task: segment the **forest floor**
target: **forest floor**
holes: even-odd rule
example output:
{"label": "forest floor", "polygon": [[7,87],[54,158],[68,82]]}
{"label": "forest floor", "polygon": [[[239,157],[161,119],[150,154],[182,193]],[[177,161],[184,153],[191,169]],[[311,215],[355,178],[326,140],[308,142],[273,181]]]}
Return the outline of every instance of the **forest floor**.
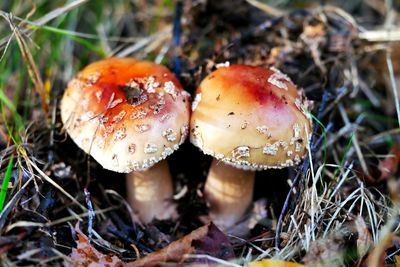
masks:
{"label": "forest floor", "polygon": [[[296,262],[311,266],[400,266],[400,28],[399,5],[394,1],[294,1],[273,7],[256,0],[213,1],[209,0],[175,2],[170,0],[138,1],[113,1],[61,0],[17,1],[3,0],[0,4],[0,144],[1,148],[0,159],[0,266],[46,265],[51,266],[88,266],[92,264],[115,266],[150,266],[165,261],[197,265],[246,266],[252,261],[273,258]],[[235,231],[224,233],[206,222],[208,211],[202,192],[211,159],[187,141],[168,160],[174,180],[178,218],[170,221],[154,221],[148,224],[141,223],[125,200],[125,175],[107,171],[75,145],[64,130],[59,113],[60,99],[69,80],[87,64],[109,56],[130,57],[149,60],[166,65],[176,74],[184,87],[192,96],[200,81],[222,63],[238,63],[277,68],[289,76],[313,103],[311,111],[314,125],[308,155],[299,166],[280,170],[257,171],[251,222],[239,223]],[[159,250],[170,245],[168,253]]]}

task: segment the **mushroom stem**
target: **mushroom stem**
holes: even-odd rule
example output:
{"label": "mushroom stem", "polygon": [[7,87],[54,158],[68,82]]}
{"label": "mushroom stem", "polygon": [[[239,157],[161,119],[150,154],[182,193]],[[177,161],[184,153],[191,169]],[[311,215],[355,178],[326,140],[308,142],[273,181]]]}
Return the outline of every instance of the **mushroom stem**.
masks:
{"label": "mushroom stem", "polygon": [[225,164],[214,159],[210,168],[205,187],[205,196],[210,206],[210,216],[214,223],[222,229],[226,229],[234,225],[243,216],[250,205],[253,197],[253,192],[255,173],[254,171],[245,171]]}
{"label": "mushroom stem", "polygon": [[152,167],[144,171],[135,171],[127,174],[127,195],[128,201],[134,210],[138,213],[140,220],[144,223],[149,223],[153,218],[162,219],[170,219],[175,211],[175,207],[171,202],[173,194],[173,186],[168,164],[166,160],[163,160]]}

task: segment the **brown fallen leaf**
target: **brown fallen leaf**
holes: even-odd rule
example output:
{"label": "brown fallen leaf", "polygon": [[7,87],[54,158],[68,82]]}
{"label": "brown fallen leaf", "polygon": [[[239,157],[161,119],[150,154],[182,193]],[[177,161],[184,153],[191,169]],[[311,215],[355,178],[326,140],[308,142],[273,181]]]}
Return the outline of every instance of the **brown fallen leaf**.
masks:
{"label": "brown fallen leaf", "polygon": [[319,266],[340,267],[345,266],[344,261],[346,250],[346,245],[347,241],[344,232],[338,231],[323,239],[318,239],[312,242],[309,249],[305,255],[302,260],[306,266]]}
{"label": "brown fallen leaf", "polygon": [[359,258],[363,258],[369,251],[370,249],[373,245],[373,241],[371,235],[367,226],[364,220],[361,216],[358,216],[356,220],[355,219],[355,224],[358,235],[357,242],[357,250],[359,257]]}
{"label": "brown fallen leaf", "polygon": [[400,163],[400,145],[394,145],[391,149],[390,151],[391,157],[388,157],[383,160],[379,162],[378,168],[381,173],[380,178],[379,176],[379,181],[385,180],[389,177],[396,174],[397,171]]}
{"label": "brown fallen leaf", "polygon": [[370,253],[363,263],[362,266],[369,267],[376,267],[385,266],[385,259],[387,254],[386,251],[392,246],[392,242],[394,238],[394,235],[391,231],[390,233],[386,233],[381,239],[380,241]]}
{"label": "brown fallen leaf", "polygon": [[94,267],[98,266],[111,267],[118,267],[123,266],[122,261],[118,257],[114,256],[105,255],[101,253],[90,244],[88,238],[79,228],[78,223],[75,228],[78,237],[77,244],[77,248],[73,248],[68,260],[64,260],[64,267]]}
{"label": "brown fallen leaf", "polygon": [[[234,257],[233,250],[229,243],[228,239],[226,237],[214,224],[210,223],[197,229],[180,239],[172,243],[166,247],[160,250],[150,254],[145,257],[126,264],[129,267],[136,267],[143,266],[150,267],[159,265],[160,263],[171,262],[181,263],[185,261],[187,254],[205,254],[225,260],[230,259]],[[201,263],[207,263],[203,260],[196,259],[192,262]]]}

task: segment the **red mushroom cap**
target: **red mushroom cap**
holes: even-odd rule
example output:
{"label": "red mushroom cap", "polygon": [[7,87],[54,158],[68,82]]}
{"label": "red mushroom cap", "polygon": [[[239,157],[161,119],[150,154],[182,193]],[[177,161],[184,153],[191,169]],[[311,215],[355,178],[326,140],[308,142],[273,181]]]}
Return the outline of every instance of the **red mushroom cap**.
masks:
{"label": "red mushroom cap", "polygon": [[255,170],[273,168],[280,168],[292,165],[299,162],[306,152],[308,136],[305,131],[311,132],[311,121],[306,112],[308,102],[303,98],[289,78],[277,70],[243,65],[233,65],[229,67],[221,67],[205,78],[198,87],[192,106],[191,127],[191,142],[203,150],[203,152],[238,168]]}
{"label": "red mushroom cap", "polygon": [[134,170],[145,170],[174,152],[186,138],[188,130],[189,114],[189,94],[183,90],[181,85],[175,77],[166,67],[147,61],[141,61],[130,58],[110,58],[90,64],[85,68],[67,85],[61,104],[61,117],[67,131],[76,144],[86,152],[91,154],[104,168],[118,172],[130,172]]}

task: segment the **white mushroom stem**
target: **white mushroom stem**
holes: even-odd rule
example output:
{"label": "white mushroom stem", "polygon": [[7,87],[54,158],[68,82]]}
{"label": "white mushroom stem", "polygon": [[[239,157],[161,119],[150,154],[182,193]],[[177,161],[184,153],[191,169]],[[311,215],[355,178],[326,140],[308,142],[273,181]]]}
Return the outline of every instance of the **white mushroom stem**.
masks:
{"label": "white mushroom stem", "polygon": [[254,171],[246,171],[225,164],[214,159],[210,168],[205,187],[205,196],[210,206],[210,216],[214,223],[222,229],[226,229],[232,226],[241,219],[252,202],[255,173]]}
{"label": "white mushroom stem", "polygon": [[168,164],[166,160],[163,160],[152,167],[144,171],[136,171],[132,172],[127,175],[127,195],[128,201],[133,209],[138,213],[140,220],[144,223],[150,223],[154,218],[161,219],[170,219],[175,211],[175,207],[171,202],[173,195],[173,186]]}

